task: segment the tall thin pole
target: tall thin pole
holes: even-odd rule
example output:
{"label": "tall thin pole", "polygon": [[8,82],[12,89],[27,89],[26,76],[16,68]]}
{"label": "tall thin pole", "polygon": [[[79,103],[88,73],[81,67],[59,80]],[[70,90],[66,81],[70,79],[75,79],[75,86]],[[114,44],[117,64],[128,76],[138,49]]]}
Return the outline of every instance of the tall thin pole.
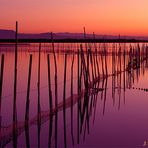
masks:
{"label": "tall thin pole", "polygon": [[[1,68],[0,79],[0,117],[1,115],[1,105],[2,93],[2,89],[3,79],[4,65],[4,54],[2,54],[1,64]],[[1,119],[0,118],[0,120],[1,120]]]}
{"label": "tall thin pole", "polygon": [[64,124],[64,140],[65,148],[67,147],[66,133],[66,108],[65,110],[66,104],[66,99],[65,101],[66,95],[66,76],[67,62],[67,54],[65,54],[65,60],[64,73],[64,83],[63,96],[63,102],[64,102],[63,106],[63,110]]}
{"label": "tall thin pole", "polygon": [[55,78],[54,76],[55,84],[55,106],[56,110],[55,117],[55,148],[57,148],[57,139],[58,135],[57,137],[57,133],[58,123],[57,125],[58,119],[58,114],[57,113],[58,109],[57,111],[58,107],[58,93],[57,78],[57,65],[55,52],[54,45],[53,35],[51,31],[51,35],[52,47],[54,58],[55,72]]}
{"label": "tall thin pole", "polygon": [[[77,86],[78,90],[77,88],[78,97],[80,93],[80,80],[79,76],[80,72],[80,65],[79,67],[80,63],[80,58],[79,60],[80,55],[80,51],[78,49],[77,57],[77,61],[78,59],[77,64],[77,69],[78,67],[77,74]],[[78,98],[77,109],[77,142],[79,145],[79,100]]]}
{"label": "tall thin pole", "polygon": [[39,53],[38,66],[38,82],[37,87],[38,85],[38,116],[40,112],[40,60],[41,56],[40,58],[41,54],[40,56],[41,48],[41,42],[39,45]]}
{"label": "tall thin pole", "polygon": [[14,102],[13,107],[13,121],[14,123],[17,119],[16,106],[16,96],[17,82],[17,59],[18,45],[18,23],[16,20],[16,27],[15,42],[15,58],[14,73],[14,100],[13,104]]}
{"label": "tall thin pole", "polygon": [[29,98],[30,92],[30,87],[31,77],[32,63],[32,53],[30,56],[29,68],[28,77],[28,83],[27,94],[26,107],[25,121],[28,121],[29,119],[29,106],[30,102]]}
{"label": "tall thin pole", "polygon": [[[1,133],[1,125],[2,121],[1,114],[1,108],[2,94],[2,90],[3,78],[4,64],[4,54],[2,54],[1,64],[1,68],[0,79],[0,135]],[[1,146],[1,140],[0,142],[0,148]]]}
{"label": "tall thin pole", "polygon": [[41,42],[39,45],[39,53],[38,66],[38,85],[37,83],[38,89],[38,147],[40,147],[40,136],[41,124],[40,111],[41,113],[40,100],[40,64],[41,54],[40,56],[41,52],[40,54],[41,50]]}
{"label": "tall thin pole", "polygon": [[16,20],[16,27],[15,42],[15,58],[14,73],[14,93],[13,108],[13,146],[16,147],[17,147],[17,134],[15,128],[16,130],[17,124],[16,125],[17,121],[16,123],[17,119],[16,104],[16,96],[17,82],[17,59],[18,45],[18,23]]}
{"label": "tall thin pole", "polygon": [[74,59],[74,53],[72,59],[71,72],[71,98],[72,96],[71,103],[71,133],[73,146],[74,146],[74,142],[73,129],[73,73]]}
{"label": "tall thin pole", "polygon": [[49,101],[50,105],[49,103],[50,109],[51,112],[53,104],[52,101],[52,94],[51,87],[51,83],[50,72],[51,74],[50,69],[50,55],[48,53],[47,57],[48,69],[48,81],[49,95]]}
{"label": "tall thin pole", "polygon": [[83,28],[84,32],[84,36],[85,44],[86,52],[88,52],[87,43],[86,39],[87,41],[86,34],[86,30],[84,26]]}

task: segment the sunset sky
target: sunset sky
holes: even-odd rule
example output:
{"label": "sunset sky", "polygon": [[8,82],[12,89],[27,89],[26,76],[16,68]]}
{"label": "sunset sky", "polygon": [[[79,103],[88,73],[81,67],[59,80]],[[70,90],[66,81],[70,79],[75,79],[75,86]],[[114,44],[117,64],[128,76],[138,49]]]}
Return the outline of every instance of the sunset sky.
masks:
{"label": "sunset sky", "polygon": [[57,32],[83,32],[83,26],[85,26],[88,34],[94,32],[97,34],[110,34],[117,35],[115,34],[128,35],[148,35],[148,0],[0,0],[0,29],[15,29],[15,21],[18,20],[19,24],[19,32],[29,33],[50,32],[48,31]]}

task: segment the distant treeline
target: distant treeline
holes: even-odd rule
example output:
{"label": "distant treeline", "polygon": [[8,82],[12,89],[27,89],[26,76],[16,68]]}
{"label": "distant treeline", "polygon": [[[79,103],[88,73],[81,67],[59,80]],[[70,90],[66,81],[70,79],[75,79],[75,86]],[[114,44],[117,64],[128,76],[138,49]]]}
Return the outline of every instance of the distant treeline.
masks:
{"label": "distant treeline", "polygon": [[[148,42],[148,40],[144,40],[130,39],[55,39],[54,42],[57,43],[85,43],[83,42],[92,43],[94,42],[99,43],[105,42],[108,43],[131,43],[142,42],[146,42],[144,43]],[[18,42],[21,43],[49,43],[53,41],[50,39],[18,39]],[[15,43],[15,39],[0,39],[0,43]]]}

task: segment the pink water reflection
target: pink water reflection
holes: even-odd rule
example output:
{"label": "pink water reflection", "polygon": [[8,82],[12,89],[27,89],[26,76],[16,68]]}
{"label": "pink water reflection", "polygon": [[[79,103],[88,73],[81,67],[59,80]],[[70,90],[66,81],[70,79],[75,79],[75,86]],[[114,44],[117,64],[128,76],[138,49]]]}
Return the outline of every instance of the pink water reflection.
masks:
{"label": "pink water reflection", "polygon": [[[127,85],[124,92],[124,74],[127,82],[128,74],[129,73],[122,73],[116,77],[115,84],[116,86],[114,91],[112,85],[113,81],[112,77],[100,81],[99,86],[104,88],[104,91],[95,94],[96,98],[91,96],[90,95],[87,108],[85,111],[83,123],[79,128],[83,130],[78,132],[78,124],[77,103],[73,106],[73,113],[71,113],[71,108],[70,106],[66,108],[66,130],[67,146],[70,147],[74,146],[75,147],[140,147],[143,145],[144,141],[148,139],[148,125],[147,127],[148,119],[147,115],[148,111],[147,108],[148,100],[147,98],[148,92],[138,89],[141,88],[147,88],[147,63],[145,63],[143,70],[140,70],[140,75],[136,78],[136,70],[134,73],[134,82],[129,90]],[[38,52],[26,51],[23,50],[18,52],[18,68],[17,99],[17,117],[18,121],[24,121],[25,115],[26,96],[28,75],[29,61],[29,55],[33,54],[33,60],[31,81],[30,102],[30,119],[37,115],[37,90]],[[4,52],[5,56],[4,79],[3,84],[1,117],[2,121],[2,127],[6,127],[12,124],[13,102],[13,94],[14,52]],[[41,110],[45,111],[49,110],[48,82],[47,61],[47,46],[44,51],[41,52],[41,95],[40,93]],[[49,143],[49,124],[52,124],[52,129],[51,146],[55,146],[56,139],[55,138],[55,115],[52,121],[50,117],[45,123],[41,125],[40,142],[40,146],[47,147]],[[58,53],[60,54],[56,54],[57,58],[58,74],[58,101],[59,103],[63,101],[64,60],[64,54]],[[63,147],[64,145],[63,113],[58,111],[57,147]],[[67,75],[66,94],[66,98],[70,97],[71,81],[71,69],[72,55],[68,55],[67,63]],[[38,128],[37,124],[30,127],[29,132],[30,142],[30,146],[34,147],[38,146]],[[50,53],[51,67],[51,83],[53,98],[53,102],[55,102],[54,97],[55,99],[54,64],[53,53]],[[75,53],[74,70],[74,85],[73,90],[74,94],[77,94],[77,56]],[[26,136],[24,131],[18,136],[18,140],[17,144],[19,148],[26,145]],[[110,75],[112,71],[112,58],[110,54],[107,58],[108,71]],[[101,59],[98,55],[100,70],[102,74]],[[83,98],[81,102],[82,108],[85,107]],[[6,145],[12,147],[12,141]],[[79,119],[79,124],[81,125],[81,119]],[[128,57],[126,57],[126,62],[128,62]],[[109,44],[109,48],[113,46]],[[115,96],[113,98],[113,90]]]}

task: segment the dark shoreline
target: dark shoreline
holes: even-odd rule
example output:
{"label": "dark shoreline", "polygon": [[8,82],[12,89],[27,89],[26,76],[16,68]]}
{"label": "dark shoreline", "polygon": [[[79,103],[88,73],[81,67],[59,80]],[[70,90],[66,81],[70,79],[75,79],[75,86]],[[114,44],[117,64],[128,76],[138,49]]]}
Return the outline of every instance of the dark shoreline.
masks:
{"label": "dark shoreline", "polygon": [[[144,40],[128,39],[55,39],[54,42],[57,43],[86,43],[84,42],[91,43],[105,43],[103,42],[108,43],[147,43],[148,41],[148,40]],[[53,41],[50,39],[18,39],[18,42],[21,43],[50,43]],[[0,43],[15,43],[15,39],[0,39]]]}

